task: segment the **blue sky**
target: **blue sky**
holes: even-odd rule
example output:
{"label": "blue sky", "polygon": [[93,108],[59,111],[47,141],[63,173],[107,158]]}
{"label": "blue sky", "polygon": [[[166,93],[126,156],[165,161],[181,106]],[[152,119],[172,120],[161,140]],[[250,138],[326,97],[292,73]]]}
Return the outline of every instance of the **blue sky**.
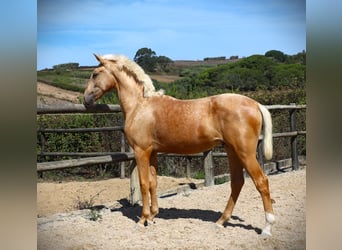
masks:
{"label": "blue sky", "polygon": [[263,54],[267,51],[273,49],[280,50],[287,54],[294,54],[306,49],[305,0],[247,0],[243,1],[225,0],[130,0],[122,1],[96,0],[62,0],[56,1],[38,0],[37,39],[37,69],[49,68],[57,64],[71,62],[78,62],[81,66],[98,64],[91,53],[106,54],[123,54],[133,59],[138,49],[145,47],[151,48],[159,55],[163,55],[175,60],[185,59],[190,60],[201,60],[206,57],[238,55],[240,57],[256,54]]}

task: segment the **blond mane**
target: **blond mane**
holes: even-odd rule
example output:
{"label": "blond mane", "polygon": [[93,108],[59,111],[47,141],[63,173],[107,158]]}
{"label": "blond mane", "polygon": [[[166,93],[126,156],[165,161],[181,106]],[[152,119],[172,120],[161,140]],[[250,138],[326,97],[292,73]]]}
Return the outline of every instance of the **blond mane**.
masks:
{"label": "blond mane", "polygon": [[138,83],[143,84],[144,88],[144,97],[146,97],[159,96],[164,94],[164,90],[160,90],[156,91],[152,81],[151,79],[138,64],[123,55],[116,55],[110,54],[102,56],[103,59],[114,61],[118,66],[120,71],[124,69],[133,76]]}

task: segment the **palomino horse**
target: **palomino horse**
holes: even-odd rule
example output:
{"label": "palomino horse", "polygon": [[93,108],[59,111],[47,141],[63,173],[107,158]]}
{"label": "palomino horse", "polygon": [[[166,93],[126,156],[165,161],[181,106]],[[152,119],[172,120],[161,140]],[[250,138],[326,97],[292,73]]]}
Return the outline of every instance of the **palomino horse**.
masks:
{"label": "palomino horse", "polygon": [[[143,225],[147,222],[153,222],[154,217],[158,214],[158,208],[156,192],[157,180],[157,152],[192,154],[206,151],[218,145],[224,145],[230,164],[231,186],[231,194],[223,213],[216,223],[220,228],[231,217],[234,206],[244,183],[243,168],[248,172],[261,196],[264,208],[266,225],[261,234],[271,236],[271,227],[275,220],[270,196],[268,180],[261,168],[256,158],[256,149],[263,122],[264,132],[263,148],[266,159],[270,159],[272,155],[272,122],[270,114],[266,108],[257,102],[245,96],[234,94],[224,94],[191,100],[179,100],[166,95],[161,91],[156,91],[150,78],[136,63],[121,55],[110,55],[100,56],[94,55],[100,64],[92,73],[84,93],[84,103],[86,107],[90,106],[106,92],[112,89],[116,89],[125,119],[125,134],[130,145],[133,149],[138,168],[143,207],[141,217],[137,225]],[[151,198],[151,208],[149,202],[149,193]]]}

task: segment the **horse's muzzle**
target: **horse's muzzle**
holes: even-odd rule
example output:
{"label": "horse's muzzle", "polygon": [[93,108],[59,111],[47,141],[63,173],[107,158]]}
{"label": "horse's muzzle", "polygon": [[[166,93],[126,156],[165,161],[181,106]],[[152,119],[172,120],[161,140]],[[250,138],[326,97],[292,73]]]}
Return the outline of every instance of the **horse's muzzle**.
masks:
{"label": "horse's muzzle", "polygon": [[83,102],[83,103],[85,106],[86,107],[90,107],[94,105],[95,100],[95,96],[92,94],[88,95],[84,95]]}

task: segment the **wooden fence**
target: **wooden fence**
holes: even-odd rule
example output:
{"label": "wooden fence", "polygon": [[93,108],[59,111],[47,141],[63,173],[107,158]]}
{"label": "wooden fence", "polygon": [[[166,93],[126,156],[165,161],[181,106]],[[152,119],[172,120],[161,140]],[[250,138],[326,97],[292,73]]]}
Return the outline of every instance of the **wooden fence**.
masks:
{"label": "wooden fence", "polygon": [[[123,130],[123,126],[116,126],[114,127],[88,128],[39,128],[37,132],[40,133],[40,142],[42,146],[42,151],[38,154],[41,156],[64,156],[79,157],[76,159],[55,161],[49,162],[43,162],[37,163],[37,172],[59,169],[86,166],[107,163],[121,162],[121,178],[125,178],[125,161],[131,161],[131,202],[136,203],[140,198],[140,189],[137,180],[137,173],[135,165],[134,156],[133,152],[125,152],[125,139]],[[73,133],[96,132],[103,132],[106,131],[121,131],[121,152],[94,152],[90,153],[80,152],[45,152],[45,139],[44,134],[49,133]],[[299,165],[297,150],[297,136],[306,136],[306,131],[296,131],[296,111],[300,109],[306,109],[306,105],[299,105],[291,104],[289,105],[277,105],[265,106],[270,110],[289,110],[290,131],[279,133],[273,133],[273,138],[286,137],[290,137],[291,141],[291,159],[288,159],[275,162],[264,163],[262,155],[262,143],[263,136],[259,136],[259,142],[257,152],[259,161],[265,172],[270,169],[277,168],[285,163],[291,166],[294,170],[298,169]],[[85,108],[83,104],[55,105],[43,105],[39,104],[37,107],[37,115],[50,114],[66,114],[89,113],[118,113],[122,110],[119,105],[96,104],[91,108]],[[226,153],[209,151],[203,153],[190,155],[190,157],[202,157],[204,166],[205,176],[204,186],[209,186],[214,185],[215,178],[220,178],[224,176],[214,176],[214,172],[213,157],[226,157]],[[187,176],[190,177],[190,164],[188,160],[187,169]],[[166,154],[171,157],[185,155],[171,154]]]}

